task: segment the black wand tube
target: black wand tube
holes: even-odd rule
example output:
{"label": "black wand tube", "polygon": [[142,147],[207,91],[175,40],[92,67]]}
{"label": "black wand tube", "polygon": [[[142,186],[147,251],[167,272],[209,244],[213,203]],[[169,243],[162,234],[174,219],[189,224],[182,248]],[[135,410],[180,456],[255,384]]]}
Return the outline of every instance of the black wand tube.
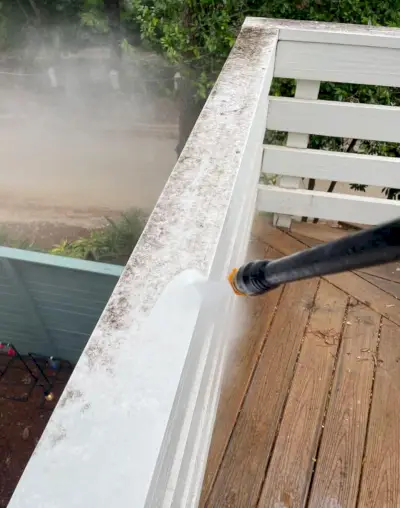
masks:
{"label": "black wand tube", "polygon": [[400,220],[395,220],[373,228],[359,232],[331,242],[323,244],[280,259],[274,260],[253,261],[241,267],[235,275],[234,285],[240,293],[248,295],[259,295],[284,283],[330,274],[392,262],[400,259]]}

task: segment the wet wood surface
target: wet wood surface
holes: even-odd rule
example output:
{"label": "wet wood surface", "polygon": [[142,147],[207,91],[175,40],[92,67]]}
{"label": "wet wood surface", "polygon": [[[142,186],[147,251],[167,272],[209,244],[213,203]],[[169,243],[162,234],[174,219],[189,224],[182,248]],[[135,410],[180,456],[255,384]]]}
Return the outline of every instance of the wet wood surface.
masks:
{"label": "wet wood surface", "polygon": [[[228,357],[224,384],[211,447],[200,508],[297,508],[400,507],[400,419],[397,414],[400,403],[400,303],[400,279],[396,264],[360,272],[352,272],[290,284],[246,304],[244,325]],[[294,232],[289,233],[273,228],[267,221],[258,219],[253,228],[253,258],[286,256],[322,241],[328,241],[349,233],[322,225],[297,225]]]}
{"label": "wet wood surface", "polygon": [[400,420],[399,416],[400,398],[400,338],[398,326],[384,319],[382,325],[373,396],[361,488],[359,506],[366,508],[386,508],[400,506]]}

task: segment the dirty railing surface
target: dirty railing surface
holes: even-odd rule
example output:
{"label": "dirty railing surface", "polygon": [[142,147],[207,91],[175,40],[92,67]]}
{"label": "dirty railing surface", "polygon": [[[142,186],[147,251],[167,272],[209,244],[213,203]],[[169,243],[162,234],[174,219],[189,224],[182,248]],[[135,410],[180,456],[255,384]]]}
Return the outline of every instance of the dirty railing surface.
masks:
{"label": "dirty railing surface", "polygon": [[320,82],[344,83],[400,87],[400,30],[380,27],[264,19],[264,26],[279,30],[279,35],[274,72],[275,78],[290,78],[297,81],[295,97],[274,97],[270,99],[267,126],[270,131],[288,132],[286,146],[264,145],[263,173],[280,175],[277,186],[260,186],[258,206],[261,211],[276,212],[275,221],[278,226],[289,227],[292,216],[303,216],[333,220],[351,221],[366,224],[374,224],[400,216],[400,203],[381,198],[369,197],[363,194],[354,195],[307,190],[302,187],[303,179],[312,179],[361,184],[380,187],[400,188],[400,158],[308,149],[309,135],[320,135],[351,140],[400,143],[400,107],[318,100]]}
{"label": "dirty railing surface", "polygon": [[226,328],[232,317],[233,294],[211,321],[201,309],[192,327],[180,338],[163,333],[153,341],[144,340],[143,333],[149,315],[162,291],[175,276],[186,269],[198,269],[207,279],[223,280],[231,268],[243,261],[254,211],[262,156],[262,145],[266,127],[269,89],[272,77],[278,31],[257,20],[247,20],[199,119],[106,308],[81,357],[66,389],[23,475],[11,501],[10,508],[38,507],[61,508],[128,506],[139,508],[196,507],[198,502],[216,410],[227,337]]}

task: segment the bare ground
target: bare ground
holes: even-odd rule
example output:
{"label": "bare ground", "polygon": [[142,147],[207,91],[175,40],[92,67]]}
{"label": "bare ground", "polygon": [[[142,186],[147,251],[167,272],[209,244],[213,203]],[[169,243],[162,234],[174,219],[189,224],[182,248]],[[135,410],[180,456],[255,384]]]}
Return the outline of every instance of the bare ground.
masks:
{"label": "bare ground", "polygon": [[[40,383],[34,384],[32,377],[19,360],[15,360],[5,374],[0,379],[0,508],[6,508],[14,490],[37,443],[69,378],[70,372],[68,368],[58,373],[47,369],[46,373],[55,384],[53,385],[54,398],[50,403],[44,400],[43,388]],[[0,356],[0,376],[10,359],[3,350]],[[29,366],[37,376],[38,372],[32,363],[28,361]],[[27,400],[12,400],[11,397],[21,397]]]}
{"label": "bare ground", "polygon": [[13,237],[33,241],[43,248],[49,248],[64,239],[72,239],[86,234],[91,230],[104,224],[104,216],[116,217],[123,211],[136,207],[148,211],[152,210],[167,180],[176,160],[175,147],[176,141],[173,135],[126,132],[116,133],[67,131],[63,137],[59,131],[56,135],[48,131],[34,134],[23,129],[13,132],[2,131],[0,127],[0,231],[6,230]]}

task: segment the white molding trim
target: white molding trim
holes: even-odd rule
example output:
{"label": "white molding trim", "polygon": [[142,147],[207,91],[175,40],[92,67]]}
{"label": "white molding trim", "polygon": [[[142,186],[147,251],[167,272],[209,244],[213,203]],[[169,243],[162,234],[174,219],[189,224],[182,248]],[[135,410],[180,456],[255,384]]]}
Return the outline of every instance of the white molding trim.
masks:
{"label": "white molding trim", "polygon": [[264,145],[264,151],[262,173],[312,178],[323,180],[335,180],[341,182],[356,183],[384,187],[400,188],[400,158],[364,155],[360,154],[308,149],[300,149],[271,145]]}
{"label": "white molding trim", "polygon": [[267,125],[268,129],[282,131],[338,137],[400,143],[400,107],[385,106],[318,100],[308,100],[280,97],[270,97]]}
{"label": "white molding trim", "polygon": [[278,43],[275,71],[275,77],[332,82],[364,84],[396,87],[400,87],[400,49],[376,47],[340,45],[323,43],[292,41],[283,41]]}
{"label": "white molding trim", "polygon": [[400,217],[400,205],[399,201],[342,194],[338,194],[316,191],[285,189],[273,186],[260,185],[257,203],[258,210],[277,213],[285,213],[297,216],[315,217],[327,220],[350,221],[357,223],[373,225]]}
{"label": "white molding trim", "polygon": [[400,49],[400,28],[395,28],[376,26],[349,24],[309,21],[251,17],[246,19],[261,28],[266,26],[279,30],[279,41],[292,41],[324,43],[362,46],[391,48]]}

